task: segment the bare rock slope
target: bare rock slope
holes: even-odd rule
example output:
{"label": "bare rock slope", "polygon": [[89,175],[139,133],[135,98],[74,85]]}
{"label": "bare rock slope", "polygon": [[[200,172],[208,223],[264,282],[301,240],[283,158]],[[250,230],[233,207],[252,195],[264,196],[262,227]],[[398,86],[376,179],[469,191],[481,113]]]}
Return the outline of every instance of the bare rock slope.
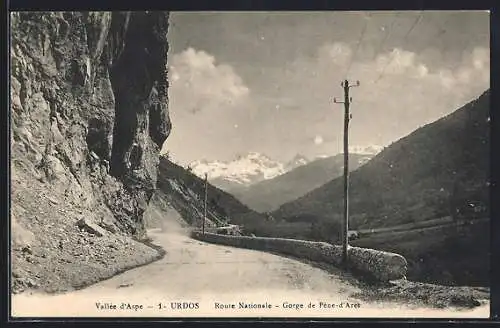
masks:
{"label": "bare rock slope", "polygon": [[20,12],[11,14],[11,144],[12,282],[14,293],[33,287],[55,292],[79,287],[112,275],[124,269],[151,261],[161,255],[156,250],[136,241],[145,237],[143,214],[156,186],[158,154],[171,129],[167,105],[167,49],[168,13],[160,12]]}

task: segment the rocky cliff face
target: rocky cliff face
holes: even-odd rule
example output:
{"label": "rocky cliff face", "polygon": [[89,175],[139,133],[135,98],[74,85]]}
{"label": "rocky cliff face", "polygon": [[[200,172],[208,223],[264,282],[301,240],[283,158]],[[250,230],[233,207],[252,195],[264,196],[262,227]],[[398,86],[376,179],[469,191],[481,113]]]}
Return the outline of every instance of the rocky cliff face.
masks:
{"label": "rocky cliff face", "polygon": [[76,242],[76,238],[65,248],[64,241],[80,231],[72,230],[78,220],[98,225],[110,233],[142,237],[145,231],[142,216],[155,189],[159,151],[171,128],[168,112],[167,50],[168,12],[19,12],[11,14],[11,159],[13,235],[14,249],[23,248],[27,235],[31,245],[44,244],[40,249],[69,249]]}

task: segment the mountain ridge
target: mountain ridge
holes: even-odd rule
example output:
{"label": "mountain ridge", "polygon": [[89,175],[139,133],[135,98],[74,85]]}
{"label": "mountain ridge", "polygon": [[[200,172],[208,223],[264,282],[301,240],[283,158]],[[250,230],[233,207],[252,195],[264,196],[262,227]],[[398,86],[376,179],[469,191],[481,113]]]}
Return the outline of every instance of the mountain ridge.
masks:
{"label": "mountain ridge", "polygon": [[202,177],[207,173],[208,180],[219,187],[228,190],[231,186],[244,185],[249,185],[253,183],[274,177],[284,173],[286,169],[284,164],[274,160],[266,155],[255,152],[249,152],[246,156],[239,155],[235,160],[229,161],[219,161],[197,160],[192,162],[188,165],[197,176]]}
{"label": "mountain ridge", "polygon": [[[473,186],[468,189],[479,189],[488,181],[489,163],[488,157],[489,151],[489,135],[487,130],[481,131],[482,128],[488,127],[489,89],[480,96],[452,113],[432,123],[427,124],[395,142],[377,155],[361,168],[351,174],[350,196],[353,227],[368,228],[408,222],[425,218],[403,218],[403,208],[412,208],[412,200],[394,204],[392,209],[384,210],[384,204],[390,201],[391,197],[399,198],[392,190],[406,186],[411,194],[421,197],[435,205],[434,210],[440,206],[446,208],[435,213],[428,213],[424,216],[445,216],[449,214],[449,206],[439,205],[452,193],[465,188],[463,179],[467,179]],[[342,212],[342,179],[336,179],[294,201],[282,205],[273,215],[277,217],[306,214],[324,218],[339,219]],[[420,189],[434,187],[440,183],[437,194],[435,188],[427,195]],[[402,167],[401,163],[411,163],[411,169]],[[372,212],[375,207],[380,211],[376,214]],[[444,140],[448,143],[451,147],[444,146]],[[485,191],[483,187],[481,192],[484,198]],[[464,149],[465,153],[453,149]],[[473,140],[468,140],[469,135],[473,136]],[[440,181],[435,182],[433,175]],[[383,217],[376,219],[375,215]],[[371,193],[370,198],[366,193]],[[473,176],[468,178],[468,174]],[[432,201],[433,196],[436,200]]]}
{"label": "mountain ridge", "polygon": [[[269,180],[286,173],[296,168],[307,164],[321,158],[331,157],[329,155],[317,156],[312,159],[299,153],[284,163],[273,159],[269,156],[255,151],[251,151],[244,155],[239,155],[233,160],[226,161],[208,160],[205,159],[192,161],[186,167],[202,179],[207,174],[208,179],[211,183],[224,190],[230,192],[235,189],[249,186],[262,181]],[[367,146],[351,146],[349,151],[366,155],[374,155],[384,147],[373,145]]]}

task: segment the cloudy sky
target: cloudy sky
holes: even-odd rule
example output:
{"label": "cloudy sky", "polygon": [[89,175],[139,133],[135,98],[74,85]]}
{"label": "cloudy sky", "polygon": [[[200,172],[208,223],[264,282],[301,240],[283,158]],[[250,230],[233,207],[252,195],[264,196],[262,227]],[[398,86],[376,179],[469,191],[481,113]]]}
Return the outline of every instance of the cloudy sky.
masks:
{"label": "cloudy sky", "polygon": [[312,157],[340,152],[342,148],[343,105],[332,103],[333,96],[342,97],[341,80],[360,81],[360,87],[351,89],[353,117],[350,128],[350,143],[357,146],[388,145],[416,129],[449,113],[480,94],[489,87],[489,14],[485,12],[461,12],[224,12],[171,12],[169,70],[170,115],[173,123],[173,130],[163,149],[170,152],[174,160],[184,164],[198,159],[229,160],[251,151],[261,152],[276,160],[286,161],[297,154]]}

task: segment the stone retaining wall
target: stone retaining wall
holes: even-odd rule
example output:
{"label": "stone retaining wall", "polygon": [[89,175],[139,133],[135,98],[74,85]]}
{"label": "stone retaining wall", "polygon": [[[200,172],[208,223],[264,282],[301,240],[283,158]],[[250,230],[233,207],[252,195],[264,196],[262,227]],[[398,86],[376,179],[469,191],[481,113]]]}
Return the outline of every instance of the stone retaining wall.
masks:
{"label": "stone retaining wall", "polygon": [[[320,262],[325,262],[340,266],[342,259],[342,247],[322,242],[317,242],[279,238],[236,236],[231,236],[208,233],[203,234],[197,231],[193,231],[191,236],[195,239],[212,243],[264,251],[272,251]],[[400,279],[406,277],[407,265],[407,261],[400,255],[393,253],[364,248],[350,246],[348,250],[349,266],[352,269],[381,281],[387,281]]]}

